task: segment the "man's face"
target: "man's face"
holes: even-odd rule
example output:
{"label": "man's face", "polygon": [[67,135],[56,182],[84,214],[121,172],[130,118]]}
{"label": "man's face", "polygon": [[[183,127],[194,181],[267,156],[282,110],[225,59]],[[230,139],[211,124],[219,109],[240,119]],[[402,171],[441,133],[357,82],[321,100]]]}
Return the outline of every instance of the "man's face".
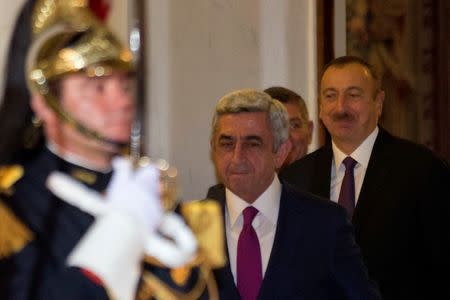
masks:
{"label": "man's face", "polygon": [[[131,81],[125,74],[117,73],[110,76],[92,78],[82,74],[74,74],[66,76],[61,80],[59,88],[59,99],[61,107],[82,125],[91,130],[100,134],[106,138],[119,143],[125,143],[129,142],[131,128],[135,113],[135,106],[133,98],[133,86]],[[50,138],[65,149],[76,153],[89,155],[89,151],[101,151],[113,152],[118,150],[106,144],[102,143],[84,135],[68,124],[64,122],[58,122],[58,124],[54,124],[54,133]]]}
{"label": "man's face", "polygon": [[330,133],[333,140],[340,149],[347,154],[353,152],[375,128],[381,114],[384,97],[384,92],[376,90],[375,82],[366,68],[356,63],[354,63],[341,67],[330,67],[324,74],[321,81],[320,96],[320,117],[326,127]]}
{"label": "man's face", "polygon": [[283,165],[288,165],[306,155],[309,144],[311,143],[313,126],[312,121],[307,120],[303,118],[300,112],[300,109],[298,104],[294,102],[286,102],[288,103],[283,103],[288,112],[290,127],[290,139],[292,147],[290,152]]}
{"label": "man's face", "polygon": [[217,129],[211,142],[212,143],[213,157],[218,174],[221,180],[227,188],[240,197],[250,203],[254,202],[268,187],[271,183],[274,177],[275,171],[280,167],[286,156],[289,150],[289,142],[285,142],[275,154],[273,151],[273,138],[268,119],[268,114],[264,112],[244,112],[235,114],[227,114],[220,116],[217,122]]}

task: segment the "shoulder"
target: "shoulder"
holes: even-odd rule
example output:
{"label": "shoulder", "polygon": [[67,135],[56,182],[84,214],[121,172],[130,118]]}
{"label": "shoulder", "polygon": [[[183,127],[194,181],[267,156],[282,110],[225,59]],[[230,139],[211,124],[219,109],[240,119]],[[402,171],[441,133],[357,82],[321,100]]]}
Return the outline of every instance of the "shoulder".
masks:
{"label": "shoulder", "polygon": [[333,247],[338,232],[343,232],[350,235],[353,229],[349,219],[347,217],[346,211],[335,203],[327,199],[316,196],[306,192],[299,191],[284,183],[280,206],[278,221],[279,231],[288,232],[290,237],[298,237],[303,236],[303,240],[308,240],[308,244],[315,245],[320,249]]}
{"label": "shoulder", "polygon": [[282,200],[288,204],[289,208],[298,213],[307,213],[316,216],[320,216],[326,218],[333,216],[345,217],[345,210],[334,202],[322,197],[316,195],[309,192],[298,189],[289,183],[283,182]]}
{"label": "shoulder", "polygon": [[289,176],[296,173],[300,170],[314,170],[318,163],[332,158],[332,153],[328,146],[324,146],[309,154],[287,166],[283,169],[280,173],[282,177]]}
{"label": "shoulder", "polygon": [[290,165],[286,167],[286,170],[296,169],[309,167],[315,165],[317,161],[325,159],[329,157],[331,158],[332,156],[331,148],[327,145],[323,146],[316,150],[308,154],[302,158],[296,161]]}
{"label": "shoulder", "polygon": [[388,149],[392,151],[408,151],[403,155],[410,156],[430,157],[429,158],[436,156],[433,152],[424,146],[416,143],[393,135],[380,127],[380,131],[374,145],[374,151],[378,148],[384,149]]}
{"label": "shoulder", "polygon": [[288,166],[282,169],[279,174],[279,177],[284,179],[302,189],[311,190],[316,186],[318,182],[321,182],[326,179],[330,172],[330,167],[332,159],[332,152],[330,146],[326,145],[300,159]]}
{"label": "shoulder", "polygon": [[4,166],[0,166],[0,193],[5,194],[11,194],[13,185],[20,179],[23,177],[24,173],[24,168],[20,165],[6,165]]}
{"label": "shoulder", "polygon": [[0,191],[1,195],[0,204],[0,259],[11,256],[19,252],[34,238],[32,232],[22,221],[7,204],[7,200],[13,196],[13,186],[23,175],[23,168],[18,165],[13,165],[11,166],[4,166],[0,167]]}
{"label": "shoulder", "polygon": [[445,159],[441,157],[423,145],[394,136],[382,129],[380,129],[380,133],[375,143],[372,156],[374,160],[383,159],[391,161],[400,167],[408,169],[412,168],[418,170],[422,173],[433,172],[431,171],[441,170],[445,172],[449,172],[449,166]]}
{"label": "shoulder", "polygon": [[220,183],[210,187],[209,188],[207,192],[206,198],[211,199],[220,200],[224,198],[225,196],[225,186],[222,184]]}

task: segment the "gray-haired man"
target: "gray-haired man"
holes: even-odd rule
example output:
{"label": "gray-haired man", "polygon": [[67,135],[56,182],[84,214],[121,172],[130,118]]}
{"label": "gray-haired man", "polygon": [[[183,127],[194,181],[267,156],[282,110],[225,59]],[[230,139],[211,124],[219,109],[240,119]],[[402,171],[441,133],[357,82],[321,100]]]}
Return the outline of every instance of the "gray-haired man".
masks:
{"label": "gray-haired man", "polygon": [[271,98],[268,94],[254,90],[248,89],[233,92],[224,96],[217,105],[213,121],[211,145],[214,162],[222,184],[210,188],[208,196],[221,202],[225,216],[225,227],[229,264],[216,272],[221,299],[379,299],[377,288],[369,279],[358,248],[352,234],[352,227],[346,219],[345,211],[335,204],[298,191],[278,179],[276,172],[285,159],[290,149],[288,118],[285,108],[280,102]]}

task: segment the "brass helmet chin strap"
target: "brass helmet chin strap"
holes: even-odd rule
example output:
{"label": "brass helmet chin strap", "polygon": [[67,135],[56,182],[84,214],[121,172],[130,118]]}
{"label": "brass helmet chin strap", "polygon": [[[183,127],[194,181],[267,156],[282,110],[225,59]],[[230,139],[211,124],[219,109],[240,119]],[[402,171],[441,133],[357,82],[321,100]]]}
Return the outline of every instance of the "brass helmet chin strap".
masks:
{"label": "brass helmet chin strap", "polygon": [[80,133],[89,138],[95,140],[104,144],[107,144],[113,147],[118,149],[120,152],[128,147],[128,143],[126,143],[115,141],[104,136],[94,130],[90,129],[82,124],[82,123],[78,121],[60,106],[58,100],[52,93],[48,92],[44,97],[45,97],[46,102],[52,110],[56,112],[59,118],[74,128]]}
{"label": "brass helmet chin strap", "polygon": [[56,112],[60,119],[69,124],[86,137],[111,145],[120,149],[124,148],[129,144],[112,140],[82,124],[69,113],[62,108],[58,99],[50,87],[50,82],[55,82],[67,74],[82,73],[90,77],[101,77],[110,75],[115,71],[129,73],[133,72],[132,54],[93,14],[89,7],[88,1],[78,0],[37,0],[34,9],[32,19],[32,27],[34,39],[27,56],[26,71],[28,85],[31,91],[38,93],[43,96],[49,107]]}

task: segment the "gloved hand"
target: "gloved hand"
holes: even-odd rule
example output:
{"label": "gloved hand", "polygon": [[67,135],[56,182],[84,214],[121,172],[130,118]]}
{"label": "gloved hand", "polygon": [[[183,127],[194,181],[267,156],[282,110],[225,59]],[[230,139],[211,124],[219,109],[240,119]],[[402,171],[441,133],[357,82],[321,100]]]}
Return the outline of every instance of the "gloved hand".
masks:
{"label": "gloved hand", "polygon": [[113,159],[112,163],[114,172],[111,182],[108,186],[106,192],[106,203],[109,207],[109,209],[119,211],[132,217],[137,222],[139,222],[144,234],[152,233],[160,223],[163,216],[163,212],[159,195],[159,170],[152,165],[148,165],[134,170],[131,161],[121,157]]}
{"label": "gloved hand", "polygon": [[[159,200],[159,172],[154,166],[150,165],[133,170],[131,161],[124,158],[114,158],[113,163],[114,173],[111,181],[104,196],[88,188],[66,175],[56,172],[51,174],[47,181],[48,188],[57,196],[68,203],[79,208],[95,217],[95,221],[73,250],[68,259],[69,265],[87,269],[99,277],[117,299],[133,299],[139,278],[141,266],[141,260],[144,254],[150,255],[155,257],[168,267],[177,267],[187,263],[193,258],[197,248],[195,237],[179,216],[173,213],[164,214]],[[172,241],[161,236],[156,229],[172,239]]]}

